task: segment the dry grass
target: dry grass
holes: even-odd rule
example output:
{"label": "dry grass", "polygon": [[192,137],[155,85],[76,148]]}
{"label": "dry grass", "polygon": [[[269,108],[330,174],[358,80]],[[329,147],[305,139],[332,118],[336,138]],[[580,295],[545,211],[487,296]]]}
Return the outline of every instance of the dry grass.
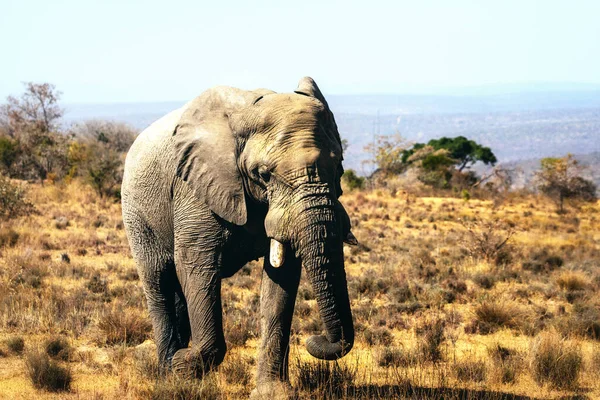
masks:
{"label": "dry grass", "polygon": [[[506,196],[501,204],[490,201],[426,197],[382,190],[350,193],[342,196],[361,246],[345,248],[347,273],[356,330],[356,344],[351,354],[336,363],[318,363],[307,354],[303,344],[308,336],[323,330],[312,289],[303,276],[299,291],[291,341],[290,377],[298,398],[509,398],[504,394],[552,398],[584,394],[590,398],[600,398],[600,354],[597,349],[600,336],[600,307],[595,295],[600,288],[599,204],[558,217],[552,205],[532,196]],[[70,391],[61,391],[60,398],[172,399],[177,398],[247,398],[254,385],[258,331],[258,298],[262,263],[254,262],[223,284],[224,324],[229,351],[222,366],[205,381],[186,381],[159,373],[143,292],[127,244],[118,203],[100,198],[76,182],[70,185],[31,186],[30,194],[38,213],[22,217],[0,226],[0,398],[56,398],[56,393],[35,387],[23,365],[29,354],[37,354],[37,371],[63,368],[70,373]],[[542,339],[555,330],[572,341]],[[474,221],[471,233],[466,232],[464,221]],[[494,251],[513,230],[509,241]],[[499,231],[489,228],[501,220]],[[551,352],[557,342],[559,351]]]}
{"label": "dry grass", "polygon": [[541,384],[548,384],[555,388],[573,388],[577,387],[579,378],[583,364],[583,358],[580,348],[576,343],[572,343],[561,339],[558,334],[551,332],[544,332],[538,336],[534,342],[531,351],[532,363],[532,373],[536,381]]}
{"label": "dry grass", "polygon": [[26,368],[30,379],[34,387],[52,392],[67,391],[71,390],[71,383],[73,378],[69,368],[61,366],[58,362],[51,360],[47,354],[35,351],[27,355],[26,360]]}

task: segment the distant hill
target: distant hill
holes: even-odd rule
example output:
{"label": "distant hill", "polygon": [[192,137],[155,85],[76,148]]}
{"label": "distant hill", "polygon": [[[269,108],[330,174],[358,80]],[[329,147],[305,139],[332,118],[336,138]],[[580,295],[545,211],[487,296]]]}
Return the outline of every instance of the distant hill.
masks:
{"label": "distant hill", "polygon": [[[517,179],[515,181],[513,186],[516,188],[521,188],[530,186],[533,182],[535,172],[539,170],[541,158],[517,161],[502,164],[505,167],[517,171],[516,175]],[[594,152],[594,153],[574,155],[575,159],[579,162],[582,169],[582,174],[585,178],[593,181],[596,185],[600,193],[600,152]],[[479,169],[479,172],[484,172],[488,169]]]}
{"label": "distant hill", "polygon": [[[522,93],[523,88],[517,85],[500,87],[463,89],[456,94],[382,95],[332,95],[327,98],[336,118],[341,136],[349,141],[350,145],[345,157],[345,167],[356,169],[359,173],[366,174],[370,172],[361,162],[368,158],[364,151],[364,146],[371,142],[375,134],[392,134],[398,132],[411,141],[422,142],[436,137],[463,135],[491,147],[501,162],[537,159],[548,156],[561,156],[567,153],[582,154],[600,152],[600,86],[564,85],[539,85]],[[82,105],[67,105],[66,123],[95,118],[124,121],[141,130],[163,115],[186,102],[179,102]]]}

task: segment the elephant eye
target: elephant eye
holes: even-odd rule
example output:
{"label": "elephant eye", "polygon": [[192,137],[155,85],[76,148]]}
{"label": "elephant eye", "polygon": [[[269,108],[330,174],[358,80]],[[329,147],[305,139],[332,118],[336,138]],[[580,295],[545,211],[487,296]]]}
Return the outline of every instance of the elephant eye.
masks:
{"label": "elephant eye", "polygon": [[266,183],[269,182],[271,175],[270,171],[269,170],[266,166],[262,166],[258,168],[258,175],[259,175],[261,180]]}

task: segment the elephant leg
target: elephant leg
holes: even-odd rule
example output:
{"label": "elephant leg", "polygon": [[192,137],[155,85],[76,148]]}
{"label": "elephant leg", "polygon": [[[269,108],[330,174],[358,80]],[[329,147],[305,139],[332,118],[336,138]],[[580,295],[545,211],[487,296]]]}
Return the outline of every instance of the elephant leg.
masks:
{"label": "elephant leg", "polygon": [[185,326],[178,314],[181,309],[177,302],[176,286],[178,286],[177,279],[174,269],[174,265],[171,261],[162,271],[154,271],[145,274],[142,278],[144,288],[147,300],[149,314],[151,318],[154,332],[155,341],[157,346],[158,358],[161,370],[165,370],[171,367],[171,362],[176,352],[180,349],[187,346],[189,339],[189,335],[182,337],[180,326]]}
{"label": "elephant leg", "polygon": [[185,376],[201,377],[223,361],[226,351],[222,322],[222,310],[220,294],[221,280],[219,275],[213,268],[207,269],[198,268],[201,270],[188,273],[182,280],[183,291],[187,301],[188,311],[190,318],[191,335],[193,340],[191,348],[184,348],[176,352],[172,362],[173,370]]}
{"label": "elephant leg", "polygon": [[257,387],[253,394],[253,398],[277,398],[281,397],[281,391],[287,386],[288,376],[289,341],[292,320],[297,292],[301,273],[301,261],[289,256],[280,268],[275,268],[270,265],[268,255],[265,259],[261,286],[261,343],[259,351]]}
{"label": "elephant leg", "polygon": [[177,325],[177,329],[181,346],[180,348],[184,348],[188,347],[191,336],[191,328],[186,299],[179,284],[178,289],[175,293],[175,309]]}
{"label": "elephant leg", "polygon": [[137,266],[139,276],[142,283],[147,301],[149,314],[153,327],[155,341],[157,348],[159,366],[163,371],[170,368],[173,356],[180,349],[186,346],[187,342],[183,343],[179,329],[182,324],[178,322],[177,311],[176,292],[181,290],[176,274],[172,253],[165,250],[163,245],[143,219],[132,213],[128,213],[125,219],[133,256]]}
{"label": "elephant leg", "polygon": [[175,261],[177,274],[187,306],[192,342],[192,348],[183,348],[175,353],[172,363],[173,370],[185,376],[201,377],[223,361],[226,351],[226,347],[223,330],[221,296],[221,280],[220,271],[222,256],[220,252],[224,241],[221,227],[214,218],[203,214],[190,207],[175,210]]}

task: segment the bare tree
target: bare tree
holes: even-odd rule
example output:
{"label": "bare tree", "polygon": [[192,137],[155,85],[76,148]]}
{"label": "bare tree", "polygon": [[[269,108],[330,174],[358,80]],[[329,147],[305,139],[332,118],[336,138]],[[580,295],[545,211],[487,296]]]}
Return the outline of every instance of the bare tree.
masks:
{"label": "bare tree", "polygon": [[58,102],[62,93],[56,90],[54,85],[47,83],[38,84],[31,82],[24,83],[26,89],[19,99],[11,95],[7,97],[7,103],[0,108],[0,114],[5,124],[8,128],[8,134],[13,136],[22,132],[36,131],[43,134],[55,131],[58,127],[57,123],[62,117],[64,113],[63,109],[59,107]]}
{"label": "bare tree", "polygon": [[0,105],[0,118],[3,129],[18,145],[19,151],[18,158],[12,163],[11,174],[21,178],[30,179],[38,178],[42,181],[49,177],[50,172],[58,177],[66,172],[66,153],[69,139],[58,132],[60,128],[59,123],[64,111],[58,104],[61,93],[55,89],[54,85],[47,83],[38,84],[29,82],[24,84],[26,89],[20,97],[8,96],[6,104]]}

